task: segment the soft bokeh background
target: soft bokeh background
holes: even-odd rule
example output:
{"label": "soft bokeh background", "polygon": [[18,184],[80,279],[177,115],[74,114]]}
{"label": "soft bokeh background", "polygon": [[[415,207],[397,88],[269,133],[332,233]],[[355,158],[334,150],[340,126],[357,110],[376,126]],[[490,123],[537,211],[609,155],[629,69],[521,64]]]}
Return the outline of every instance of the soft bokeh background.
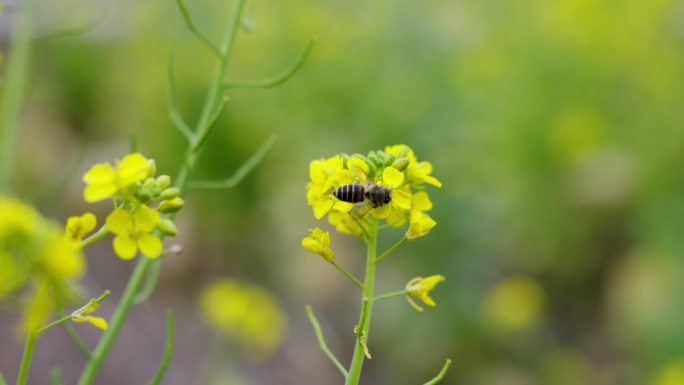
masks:
{"label": "soft bokeh background", "polygon": [[[231,79],[257,79],[280,72],[315,33],[319,41],[308,62],[291,81],[273,90],[230,90],[231,101],[197,166],[197,178],[225,178],[273,132],[280,137],[274,149],[250,176],[232,190],[191,192],[178,222],[183,254],[165,259],[159,285],[150,302],[135,308],[99,378],[99,384],[143,384],[156,370],[164,344],[164,310],[172,307],[178,316],[178,347],[165,384],[341,384],[340,376],[318,348],[303,306],[312,303],[332,348],[345,363],[350,360],[360,293],[321,259],[298,246],[308,228],[318,225],[303,195],[310,160],[343,152],[363,152],[402,142],[412,146],[420,158],[431,161],[445,187],[431,192],[438,227],[428,236],[401,248],[381,265],[378,292],[400,289],[413,276],[441,273],[448,279],[433,293],[439,307],[418,314],[402,299],[380,303],[375,311],[369,344],[374,358],[364,366],[364,384],[421,384],[436,373],[446,356],[455,360],[444,384],[495,385],[637,384],[684,385],[684,236],[684,113],[684,3],[675,0],[377,1],[252,1],[248,11],[257,23],[251,33],[240,32],[229,73]],[[81,175],[92,164],[125,155],[131,133],[138,133],[140,150],[157,160],[158,172],[175,175],[185,144],[167,118],[166,58],[175,53],[179,104],[188,121],[195,122],[216,60],[189,34],[173,1],[63,1],[39,2],[37,33],[46,38],[62,31],[82,31],[36,41],[13,186],[16,194],[59,220],[93,208],[83,203]],[[269,290],[286,316],[287,333],[273,354],[255,354],[243,340],[222,337],[203,321],[199,309],[201,288],[219,278],[232,278]],[[110,315],[134,263],[117,259],[105,241],[88,253],[89,273],[83,284],[92,295],[111,289],[102,313]],[[84,360],[60,329],[39,340],[30,383],[47,384],[50,367],[62,366],[66,385],[75,381]],[[0,371],[13,380],[22,347],[13,330],[17,318],[8,306],[0,315]],[[230,12],[230,3],[210,0],[190,2],[189,7],[202,29],[217,40]],[[336,233],[332,236],[341,263],[361,277],[364,251],[360,241]],[[0,20],[4,41],[11,26],[11,3]],[[84,337],[93,344],[100,333],[83,325]],[[393,232],[380,241],[386,248],[402,234]],[[109,207],[94,206],[101,219]]]}

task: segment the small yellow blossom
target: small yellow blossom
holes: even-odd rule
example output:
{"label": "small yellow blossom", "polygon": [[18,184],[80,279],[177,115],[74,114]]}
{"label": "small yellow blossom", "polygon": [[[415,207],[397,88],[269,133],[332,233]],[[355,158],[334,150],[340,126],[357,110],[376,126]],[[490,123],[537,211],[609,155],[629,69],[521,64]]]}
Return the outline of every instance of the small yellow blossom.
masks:
{"label": "small yellow blossom", "polygon": [[108,290],[103,295],[96,299],[94,298],[90,300],[87,304],[76,310],[70,315],[72,321],[79,323],[89,323],[98,328],[102,330],[107,330],[108,326],[106,319],[99,317],[89,315],[98,310],[100,306],[100,302],[110,295]]}
{"label": "small yellow blossom", "polygon": [[85,271],[86,264],[85,259],[82,254],[69,243],[65,241],[58,228],[54,224],[45,239],[39,259],[44,270],[50,277],[69,280],[70,279],[76,279],[81,277]]}
{"label": "small yellow blossom", "polygon": [[328,220],[331,225],[335,226],[336,230],[342,233],[356,236],[360,236],[364,233],[362,229],[359,224],[364,222],[359,220],[355,220],[352,213],[343,212],[335,211],[331,211],[328,216]]}
{"label": "small yellow blossom", "polygon": [[159,213],[155,210],[150,208],[145,205],[141,205],[133,214],[124,208],[119,208],[113,211],[107,218],[106,223],[108,227],[116,236],[113,241],[113,248],[117,255],[123,259],[133,259],[139,250],[146,256],[150,258],[156,258],[161,254],[163,247],[161,240],[151,233],[156,227],[160,217]]}
{"label": "small yellow blossom", "polygon": [[81,216],[73,216],[68,218],[65,230],[64,237],[65,242],[74,246],[79,246],[86,234],[87,234],[96,228],[96,218],[94,214],[90,213],[86,213]]}
{"label": "small yellow blossom", "polygon": [[406,145],[400,144],[401,145],[387,146],[385,149],[386,152],[397,157],[404,157],[408,158],[408,163],[406,167],[407,182],[418,185],[423,183],[427,183],[440,188],[442,185],[440,181],[430,175],[432,172],[432,164],[424,161],[419,162],[410,148]]}
{"label": "small yellow blossom", "polygon": [[423,309],[414,302],[411,297],[414,297],[419,299],[428,306],[434,307],[437,305],[429,295],[430,291],[432,291],[437,284],[445,280],[445,277],[441,275],[434,275],[426,278],[417,277],[408,282],[406,286],[407,294],[408,292],[407,298],[410,304],[418,311],[423,311]]}
{"label": "small yellow blossom", "polygon": [[409,186],[405,186],[400,188],[404,182],[404,174],[390,165],[383,170],[382,179],[377,183],[391,190],[391,199],[390,204],[380,206],[371,210],[371,214],[380,219],[386,218],[391,214],[392,210],[409,210],[411,205],[411,195]]}
{"label": "small yellow blossom", "polygon": [[416,211],[411,211],[409,228],[404,236],[409,240],[414,240],[428,234],[432,228],[436,227],[436,222],[427,214],[418,210],[414,210]]}
{"label": "small yellow blossom", "polygon": [[149,177],[154,173],[154,167],[153,162],[148,160],[141,153],[133,153],[125,156],[122,160],[116,162],[116,167],[112,167],[109,163],[96,164],[84,175],[83,180],[87,185],[84,191],[84,199],[88,202],[95,202],[112,197],[118,194],[128,187]]}
{"label": "small yellow blossom", "polygon": [[318,227],[317,227],[309,231],[309,236],[304,238],[301,243],[303,247],[310,251],[323,257],[326,261],[331,262],[335,259],[335,255],[333,251],[330,247],[330,237],[329,233],[324,231]]}
{"label": "small yellow blossom", "polygon": [[353,204],[346,202],[339,201],[332,196],[332,191],[336,188],[343,185],[352,183],[355,181],[353,173],[349,170],[344,168],[344,159],[339,155],[327,159],[315,160],[310,163],[310,181],[307,187],[307,202],[312,206],[315,218],[320,219],[334,209],[343,212],[348,212],[353,208]]}
{"label": "small yellow blossom", "polygon": [[40,217],[38,213],[31,207],[14,198],[0,195],[0,227],[0,241],[3,239],[30,233],[35,229]]}

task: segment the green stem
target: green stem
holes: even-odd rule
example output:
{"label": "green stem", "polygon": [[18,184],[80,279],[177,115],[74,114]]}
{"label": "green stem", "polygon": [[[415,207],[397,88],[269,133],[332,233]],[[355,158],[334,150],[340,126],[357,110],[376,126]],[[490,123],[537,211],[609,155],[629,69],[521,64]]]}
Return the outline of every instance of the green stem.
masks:
{"label": "green stem", "polygon": [[365,356],[364,354],[365,346],[368,336],[370,326],[372,307],[372,301],[374,288],[375,274],[375,264],[377,249],[377,244],[378,224],[376,219],[370,223],[369,230],[369,237],[367,241],[367,251],[366,272],[363,290],[362,291],[362,306],[355,347],[347,378],[345,385],[358,385]]}
{"label": "green stem", "polygon": [[105,236],[110,233],[110,231],[105,224],[95,233],[83,240],[79,248],[81,250],[87,249],[90,246],[97,241]]}
{"label": "green stem", "polygon": [[196,127],[195,134],[188,147],[185,161],[182,166],[176,179],[177,185],[181,187],[181,192],[184,193],[187,187],[186,184],[188,176],[194,167],[200,146],[209,132],[210,126],[210,119],[214,114],[219,98],[222,92],[223,84],[228,63],[232,49],[233,43],[239,27],[241,15],[244,8],[245,0],[238,0],[233,14],[224,35],[220,50],[220,58],[217,71],[208,89],[202,111]]}
{"label": "green stem", "polygon": [[311,306],[306,306],[306,312],[308,317],[313,328],[318,342],[321,349],[329,358],[345,378],[346,379],[348,375],[347,371],[345,369],[329,348],[326,342],[320,325],[313,312]]}
{"label": "green stem", "polygon": [[169,310],[167,313],[166,332],[166,343],[161,363],[154,377],[149,381],[147,385],[158,385],[163,378],[167,370],[171,360],[173,354],[175,343],[175,326],[173,312]]}
{"label": "green stem", "polygon": [[[218,99],[221,93],[223,81],[232,46],[236,35],[245,0],[238,0],[235,11],[227,28],[220,48],[221,56],[218,70],[208,90],[202,112],[193,137],[189,144],[183,164],[176,179],[176,185],[181,191],[182,196],[187,189],[188,174],[192,171],[197,158],[199,147],[208,133],[210,127],[209,123],[217,104]],[[91,359],[86,365],[79,380],[78,385],[92,385],[101,366],[117,338],[134,303],[135,298],[141,287],[152,261],[148,258],[139,257],[135,269],[128,282],[122,297],[113,316],[108,329],[102,337],[94,351]]]}
{"label": "green stem", "polygon": [[30,367],[32,359],[32,355],[37,341],[38,336],[38,332],[34,331],[27,332],[27,336],[24,350],[20,366],[19,374],[16,383],[18,385],[25,385],[27,382]]}
{"label": "green stem", "polygon": [[434,385],[440,382],[446,374],[452,362],[451,359],[447,359],[443,367],[436,377],[435,377],[431,380],[425,383],[424,385]]}
{"label": "green stem", "polygon": [[17,8],[16,28],[11,38],[7,67],[4,76],[4,91],[0,100],[0,192],[7,191],[12,168],[19,128],[19,117],[26,86],[29,67],[31,42],[33,26],[34,0],[24,0],[15,4]]}
{"label": "green stem", "polygon": [[376,264],[377,264],[383,259],[397,248],[407,241],[407,237],[403,238],[393,245],[379,256],[378,256],[374,262]]}
{"label": "green stem", "polygon": [[393,292],[381,295],[374,298],[373,297],[373,302],[375,302],[387,299],[405,295],[409,293],[406,289],[401,291]]}
{"label": "green stem", "polygon": [[78,385],[89,385],[93,383],[98,372],[101,366],[117,338],[132,306],[136,295],[139,291],[152,260],[145,257],[139,257],[135,268],[128,282],[122,297],[110,322],[109,327],[104,333],[92,354],[91,358],[86,365],[79,380]]}
{"label": "green stem", "polygon": [[354,284],[361,289],[363,289],[364,285],[357,279],[338,264],[334,261],[329,262]]}

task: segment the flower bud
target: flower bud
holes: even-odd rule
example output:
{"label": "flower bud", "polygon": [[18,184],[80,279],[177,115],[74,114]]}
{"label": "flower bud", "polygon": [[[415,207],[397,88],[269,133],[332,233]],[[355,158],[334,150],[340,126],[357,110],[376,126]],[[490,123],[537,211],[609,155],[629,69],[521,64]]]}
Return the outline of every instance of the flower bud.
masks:
{"label": "flower bud", "polygon": [[178,230],[176,226],[173,221],[167,218],[160,218],[157,224],[157,228],[164,234],[170,236],[176,236],[178,232]]}
{"label": "flower bud", "polygon": [[400,171],[401,171],[405,170],[409,163],[409,159],[407,157],[403,157],[395,160],[391,165]]}
{"label": "flower bud", "polygon": [[154,160],[155,159],[148,159],[147,161],[149,168],[148,174],[148,178],[149,178],[153,177],[156,172],[156,164]]}
{"label": "flower bud", "polygon": [[157,185],[160,189],[164,189],[170,185],[170,177],[167,175],[160,175],[160,176],[156,178],[156,181]]}
{"label": "flower bud", "polygon": [[160,205],[159,208],[160,212],[165,213],[171,213],[176,212],[181,209],[184,205],[184,201],[181,197],[177,197],[172,199],[163,201]]}
{"label": "flower bud", "polygon": [[176,187],[172,187],[164,190],[162,192],[160,196],[160,199],[165,200],[167,200],[175,198],[179,196],[180,194],[180,189]]}

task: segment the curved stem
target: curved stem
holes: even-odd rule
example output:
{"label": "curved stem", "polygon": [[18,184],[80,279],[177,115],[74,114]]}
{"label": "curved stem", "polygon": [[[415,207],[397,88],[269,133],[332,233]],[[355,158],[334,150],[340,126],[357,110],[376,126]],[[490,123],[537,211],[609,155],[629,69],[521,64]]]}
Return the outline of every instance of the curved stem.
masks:
{"label": "curved stem", "polygon": [[147,385],[157,385],[160,383],[164,376],[172,358],[175,345],[175,326],[173,312],[169,310],[167,313],[166,332],[166,343],[161,363],[154,377],[149,381]]}
{"label": "curved stem", "polygon": [[377,248],[377,243],[378,225],[377,220],[373,220],[370,224],[369,229],[369,237],[367,241],[367,250],[366,273],[362,295],[362,302],[360,320],[357,329],[357,335],[355,347],[347,378],[345,385],[358,385],[367,347],[366,343],[368,336],[370,325],[372,308],[373,304],[371,300],[373,296],[375,276],[375,263]]}
{"label": "curved stem", "polygon": [[285,69],[280,73],[272,77],[258,81],[250,82],[231,82],[229,81],[224,84],[224,88],[270,88],[275,87],[285,82],[297,73],[296,72],[302,67],[314,46],[316,41],[316,37],[312,37],[303,52]]}
{"label": "curved stem", "polygon": [[78,250],[82,250],[86,249],[94,243],[105,236],[110,233],[110,231],[106,225],[107,224],[103,225],[98,230],[98,231],[87,238],[83,240]]}
{"label": "curved stem", "polygon": [[345,378],[347,378],[348,374],[346,370],[328,347],[324,337],[322,331],[321,327],[312,310],[311,306],[306,306],[306,312],[308,317],[313,328],[318,342],[321,349],[329,358]]}
{"label": "curved stem", "polygon": [[441,381],[446,374],[452,362],[451,359],[447,359],[443,367],[436,377],[435,377],[431,380],[425,383],[424,385],[434,385]]}
{"label": "curved stem", "polygon": [[33,17],[35,0],[25,0],[17,3],[16,28],[11,37],[10,48],[6,70],[4,76],[5,81],[4,88],[0,102],[0,192],[7,191],[12,168],[19,128],[19,118],[21,107],[25,92],[28,74],[33,25]]}

